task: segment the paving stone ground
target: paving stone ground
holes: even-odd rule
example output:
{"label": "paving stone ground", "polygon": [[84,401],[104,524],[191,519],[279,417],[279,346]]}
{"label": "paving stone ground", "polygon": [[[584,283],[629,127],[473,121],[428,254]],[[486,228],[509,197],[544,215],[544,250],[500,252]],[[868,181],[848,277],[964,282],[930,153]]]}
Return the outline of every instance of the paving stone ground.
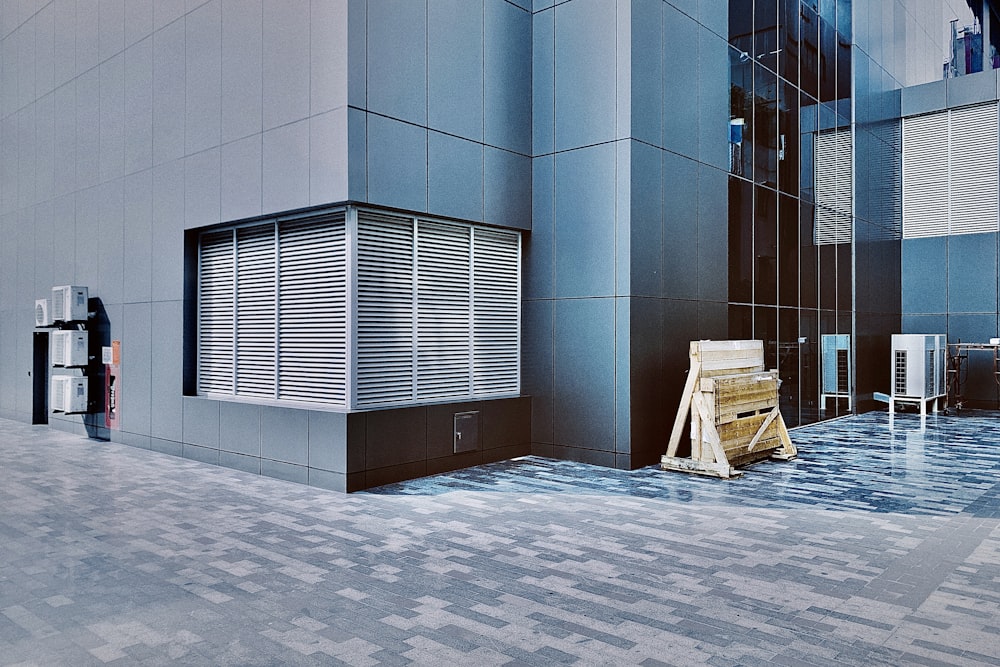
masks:
{"label": "paving stone ground", "polygon": [[931,417],[923,434],[913,416],[900,416],[892,433],[883,412],[793,430],[800,456],[796,461],[756,463],[741,479],[724,481],[644,469],[627,473],[531,456],[347,496],[13,422],[0,421],[0,664],[9,665],[533,665],[1000,665],[1000,433],[997,412]]}

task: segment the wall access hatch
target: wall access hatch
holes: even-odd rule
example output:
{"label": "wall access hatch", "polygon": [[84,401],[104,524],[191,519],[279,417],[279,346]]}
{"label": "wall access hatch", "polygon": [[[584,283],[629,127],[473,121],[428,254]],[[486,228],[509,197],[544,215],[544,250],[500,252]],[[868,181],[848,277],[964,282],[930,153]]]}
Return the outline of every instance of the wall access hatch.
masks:
{"label": "wall access hatch", "polygon": [[479,450],[479,411],[471,411],[469,412],[455,413],[454,418],[454,453],[461,453]]}

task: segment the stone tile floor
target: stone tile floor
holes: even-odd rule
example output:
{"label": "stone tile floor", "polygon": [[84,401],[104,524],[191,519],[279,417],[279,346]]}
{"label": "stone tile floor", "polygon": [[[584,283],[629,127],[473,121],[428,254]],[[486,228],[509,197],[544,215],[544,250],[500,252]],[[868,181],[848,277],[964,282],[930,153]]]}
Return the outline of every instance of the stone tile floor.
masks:
{"label": "stone tile floor", "polygon": [[1000,665],[1000,430],[996,412],[930,417],[926,433],[916,431],[916,416],[900,416],[892,433],[883,412],[793,430],[800,458],[790,463],[759,462],[740,479],[724,481],[645,469],[627,472],[531,457],[385,487],[361,494],[342,495],[13,422],[0,421],[0,664],[434,665]]}

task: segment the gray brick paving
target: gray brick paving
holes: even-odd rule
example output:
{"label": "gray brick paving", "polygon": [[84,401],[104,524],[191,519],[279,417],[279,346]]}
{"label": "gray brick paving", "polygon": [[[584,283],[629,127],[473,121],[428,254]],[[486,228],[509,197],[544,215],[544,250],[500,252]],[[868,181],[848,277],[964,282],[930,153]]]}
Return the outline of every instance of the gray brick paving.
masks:
{"label": "gray brick paving", "polygon": [[8,421],[0,421],[0,659],[2,665],[506,665],[1000,665],[1000,436],[993,413],[969,413],[958,417],[932,416],[923,434],[903,415],[890,433],[885,414],[869,414],[792,431],[801,457],[790,463],[760,462],[738,480],[720,481],[648,469],[626,472],[530,457],[389,486],[348,496]]}

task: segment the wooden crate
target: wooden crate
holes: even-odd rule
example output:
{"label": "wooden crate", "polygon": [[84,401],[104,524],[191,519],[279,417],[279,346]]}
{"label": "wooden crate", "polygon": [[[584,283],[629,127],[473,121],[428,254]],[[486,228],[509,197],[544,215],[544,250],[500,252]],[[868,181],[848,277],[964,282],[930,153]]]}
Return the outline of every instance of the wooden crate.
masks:
{"label": "wooden crate", "polygon": [[[666,453],[661,459],[661,468],[711,475],[727,478],[740,474],[735,468],[769,457],[788,459],[797,456],[778,409],[778,390],[780,383],[776,370],[764,370],[762,341],[693,341],[690,350],[690,369]],[[689,458],[676,456],[684,424],[690,412],[691,416],[691,454]]]}

